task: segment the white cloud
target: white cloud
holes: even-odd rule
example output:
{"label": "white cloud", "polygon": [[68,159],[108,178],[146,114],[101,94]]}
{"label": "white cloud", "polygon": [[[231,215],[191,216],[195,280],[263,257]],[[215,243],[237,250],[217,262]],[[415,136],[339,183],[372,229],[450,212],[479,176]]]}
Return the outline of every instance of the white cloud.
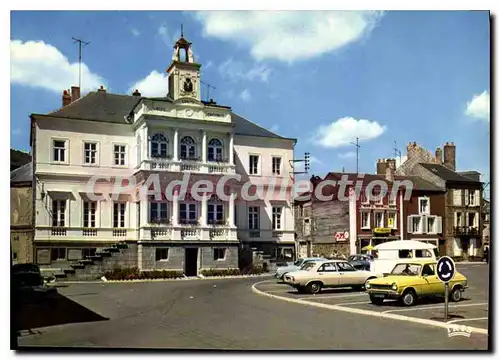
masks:
{"label": "white cloud", "polygon": [[163,97],[167,95],[168,91],[168,75],[165,73],[163,74],[153,70],[149,75],[142,79],[138,81],[132,86],[129,88],[128,93],[131,93],[138,89],[142,96],[151,97]]}
{"label": "white cloud", "polygon": [[240,94],[240,98],[244,101],[247,102],[251,100],[251,95],[248,89],[244,89]]}
{"label": "white cloud", "polygon": [[488,92],[484,91],[483,93],[474,95],[471,101],[468,102],[465,113],[466,115],[471,117],[489,122],[490,120],[490,96]]}
{"label": "white cloud", "polygon": [[267,82],[270,74],[271,73],[271,69],[264,65],[257,65],[251,68],[247,65],[240,61],[236,61],[230,58],[219,65],[218,70],[221,76],[235,82],[239,80],[248,80],[250,81],[259,80],[263,82]]}
{"label": "white cloud", "polygon": [[[166,45],[171,46],[173,46],[175,43],[180,37],[180,31],[178,30],[174,32],[174,34],[171,33],[168,28],[166,24],[163,24],[158,28],[157,33]],[[173,53],[173,48],[172,51]]]}
{"label": "white cloud", "polygon": [[347,159],[356,157],[356,152],[345,152],[347,153],[342,153],[338,154],[338,157],[342,159]]}
{"label": "white cloud", "polygon": [[316,163],[317,164],[322,164],[322,161],[321,161],[317,158],[313,156],[310,156],[310,163],[312,164]]}
{"label": "white cloud", "polygon": [[[11,83],[25,86],[42,88],[59,93],[73,86],[78,85],[79,78],[78,62],[70,63],[67,58],[55,47],[42,41],[30,41],[10,40],[11,69]],[[82,88],[82,93],[86,91],[96,90],[102,85],[107,88],[105,79],[98,75],[91,72],[84,62],[81,66]]]}
{"label": "white cloud", "polygon": [[131,28],[131,30],[132,34],[136,37],[140,36],[140,34],[141,34],[139,30],[135,28]]}
{"label": "white cloud", "polygon": [[223,40],[230,41],[248,46],[253,57],[258,60],[269,59],[274,59],[286,62],[290,62],[312,58],[336,50],[365,36],[376,26],[382,16],[383,12],[377,11],[204,11],[195,13],[194,17],[202,23],[204,36],[214,37]]}
{"label": "white cloud", "polygon": [[402,155],[404,156],[401,156],[401,161],[399,156],[395,157],[396,163],[396,168],[397,168],[407,160],[407,156],[406,155]]}
{"label": "white cloud", "polygon": [[351,117],[345,117],[335,121],[328,125],[320,126],[313,137],[313,141],[326,148],[336,148],[350,145],[358,137],[360,142],[376,138],[383,134],[387,128],[374,121],[367,120],[363,119],[357,120]]}
{"label": "white cloud", "polygon": [[[213,64],[211,60],[210,60],[205,64],[203,66],[204,69],[208,69],[208,68],[212,67]],[[196,58],[199,60],[199,57]]]}
{"label": "white cloud", "polygon": [[273,124],[270,129],[271,132],[277,133],[279,130],[279,126],[277,124]]}

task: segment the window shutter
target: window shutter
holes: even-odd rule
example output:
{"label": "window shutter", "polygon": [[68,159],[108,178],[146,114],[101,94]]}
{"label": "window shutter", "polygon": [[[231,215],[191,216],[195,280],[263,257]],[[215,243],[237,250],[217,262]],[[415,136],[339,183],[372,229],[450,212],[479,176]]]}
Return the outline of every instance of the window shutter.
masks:
{"label": "window shutter", "polygon": [[478,206],[482,203],[480,201],[480,197],[481,195],[480,190],[476,190],[475,193],[475,203],[474,205]]}
{"label": "window shutter", "polygon": [[407,219],[407,233],[413,233],[412,222],[412,218],[413,218],[412,216],[408,216]]}
{"label": "window shutter", "polygon": [[461,206],[462,204],[461,194],[461,190],[455,190],[457,189],[453,190],[454,198],[454,205],[456,205]]}
{"label": "window shutter", "polygon": [[442,234],[442,217],[438,216],[435,219],[435,232],[438,234]]}
{"label": "window shutter", "polygon": [[423,216],[419,219],[421,219],[421,232],[425,234],[428,230],[428,218],[427,216]]}
{"label": "window shutter", "polygon": [[469,202],[469,191],[467,188],[465,191],[465,205],[470,205]]}
{"label": "window shutter", "polygon": [[478,219],[478,215],[480,214],[476,213],[474,215],[474,222],[473,226],[477,228],[479,228]]}

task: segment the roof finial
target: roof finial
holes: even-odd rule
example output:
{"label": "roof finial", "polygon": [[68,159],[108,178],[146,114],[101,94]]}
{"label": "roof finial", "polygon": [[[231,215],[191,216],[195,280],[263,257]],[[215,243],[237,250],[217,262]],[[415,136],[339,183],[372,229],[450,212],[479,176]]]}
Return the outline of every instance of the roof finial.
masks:
{"label": "roof finial", "polygon": [[183,24],[181,24],[181,38],[183,38]]}

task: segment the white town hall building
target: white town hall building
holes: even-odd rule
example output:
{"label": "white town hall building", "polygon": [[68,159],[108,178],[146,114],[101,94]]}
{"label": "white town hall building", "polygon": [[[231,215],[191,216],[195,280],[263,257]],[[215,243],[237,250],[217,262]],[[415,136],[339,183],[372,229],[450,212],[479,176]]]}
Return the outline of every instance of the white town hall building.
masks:
{"label": "white town hall building", "polygon": [[293,184],[291,161],[296,140],[282,137],[255,124],[232,112],[230,107],[219,105],[212,101],[202,101],[200,97],[200,64],[195,63],[190,43],[181,36],[174,46],[173,60],[168,69],[168,94],[164,97],[154,98],[142,97],[138,90],[131,95],[110,94],[103,88],[80,97],[80,90],[77,86],[63,93],[63,107],[52,113],[31,115],[31,144],[33,157],[35,226],[34,261],[47,268],[78,268],[94,257],[102,255],[103,249],[122,245],[128,249],[122,260],[121,265],[147,270],[165,269],[182,271],[187,275],[197,275],[200,270],[238,268],[238,252],[242,247],[258,249],[273,256],[294,256],[294,224],[291,199],[258,199],[247,201],[232,197],[225,201],[213,195],[198,201],[191,198],[136,198],[131,193],[105,194],[111,187],[102,186],[94,194],[113,195],[111,199],[95,199],[87,193],[89,179],[96,175],[101,178],[132,177],[140,184],[152,174],[161,176],[162,188],[168,180],[179,179],[187,172],[195,179],[205,179],[215,182],[221,177],[236,174],[241,176],[241,180],[228,181],[230,193],[238,193],[246,184],[267,186],[271,181],[279,183],[288,182],[287,192],[291,192]]}

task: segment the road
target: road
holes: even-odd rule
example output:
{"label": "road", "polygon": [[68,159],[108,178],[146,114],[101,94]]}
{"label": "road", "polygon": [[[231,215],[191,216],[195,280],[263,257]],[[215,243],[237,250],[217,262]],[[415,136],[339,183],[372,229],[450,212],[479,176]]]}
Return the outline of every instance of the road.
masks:
{"label": "road", "polygon": [[[162,282],[108,284],[104,283],[74,284],[59,288],[66,305],[64,313],[81,314],[78,318],[61,320],[59,325],[39,327],[30,335],[19,336],[19,346],[97,347],[185,349],[283,350],[357,350],[488,349],[488,335],[474,334],[470,337],[449,337],[446,329],[408,322],[362,315],[295,304],[259,295],[252,291],[252,285],[267,279],[259,278],[201,280]],[[486,266],[480,266],[462,271],[469,277],[469,284],[476,287],[479,295],[488,282]],[[344,297],[343,302],[353,303],[363,301],[362,297]],[[52,313],[62,310],[57,304]],[[276,286],[274,281],[269,286]]]}

